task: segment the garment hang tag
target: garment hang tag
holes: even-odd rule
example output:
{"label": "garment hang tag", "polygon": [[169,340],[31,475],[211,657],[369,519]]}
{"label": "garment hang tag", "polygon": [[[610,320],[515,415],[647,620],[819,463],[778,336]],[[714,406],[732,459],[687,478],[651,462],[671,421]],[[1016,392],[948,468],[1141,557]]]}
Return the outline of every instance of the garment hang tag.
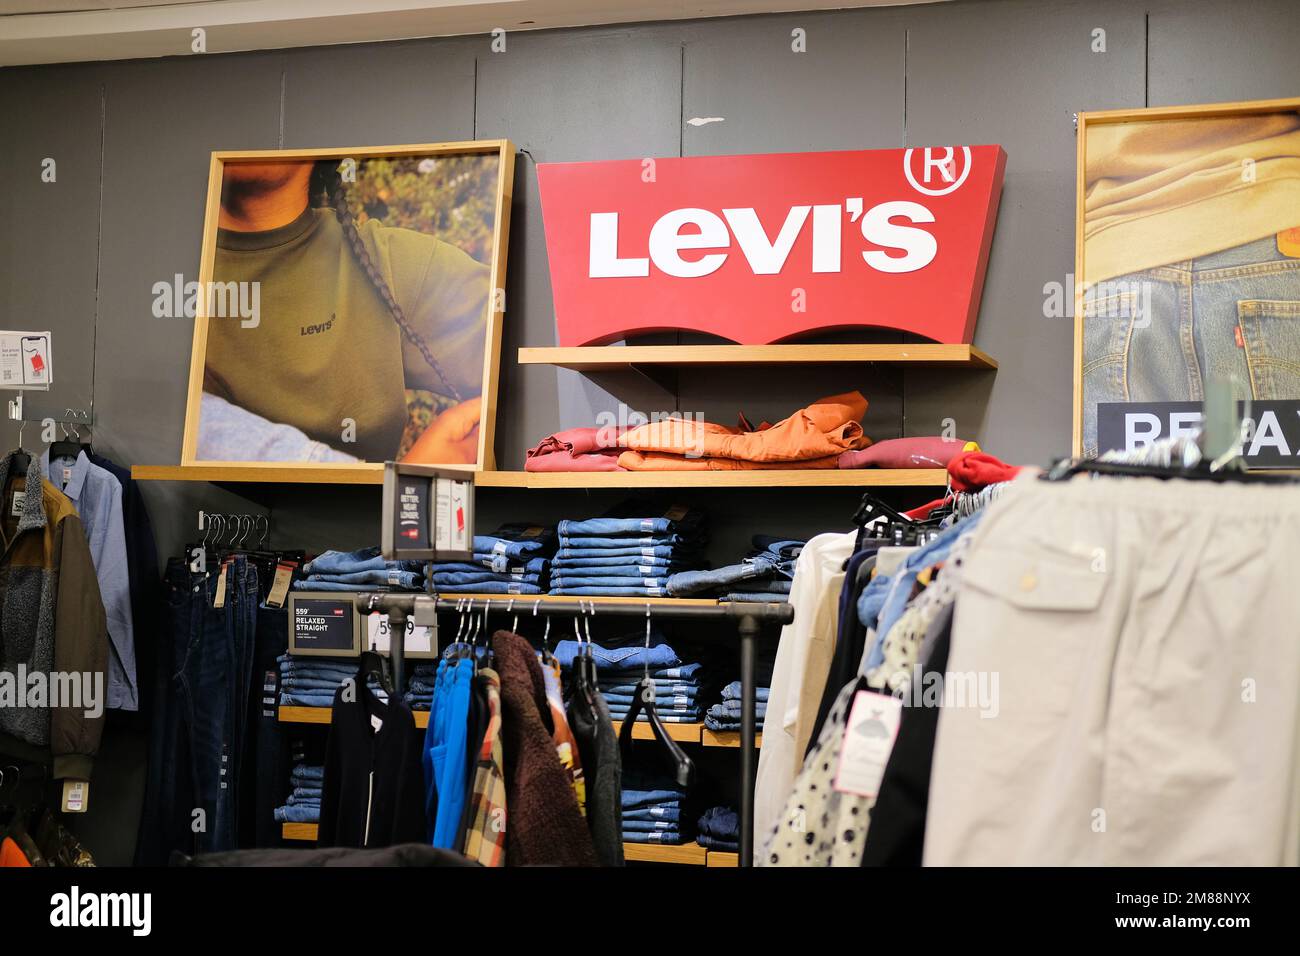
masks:
{"label": "garment hang tag", "polygon": [[227,565],[223,564],[219,575],[213,605],[213,609],[220,609],[224,607],[226,592],[227,570]]}
{"label": "garment hang tag", "polygon": [[297,566],[297,562],[279,562],[273,579],[273,583],[266,601],[267,606],[273,608],[282,608],[285,603],[292,580],[293,571]]}
{"label": "garment hang tag", "polygon": [[372,728],[375,733],[379,732],[383,725],[383,720],[379,717],[375,715],[371,715],[370,720]]}
{"label": "garment hang tag", "polygon": [[74,813],[85,813],[88,808],[89,782],[84,780],[65,779],[63,785],[62,808],[63,812]]}
{"label": "garment hang tag", "polygon": [[71,480],[73,471],[71,467],[63,467],[63,485],[66,486]]}
{"label": "garment hang tag", "polygon": [[872,799],[877,795],[884,770],[896,738],[901,719],[902,703],[898,698],[859,690],[855,696],[844,735],[834,787],[838,791]]}
{"label": "garment hang tag", "polygon": [[1291,258],[1300,258],[1300,225],[1277,233],[1277,245],[1280,253]]}
{"label": "garment hang tag", "polygon": [[11,516],[18,517],[22,517],[23,513],[23,496],[21,492],[14,492],[11,499],[11,507],[10,505]]}

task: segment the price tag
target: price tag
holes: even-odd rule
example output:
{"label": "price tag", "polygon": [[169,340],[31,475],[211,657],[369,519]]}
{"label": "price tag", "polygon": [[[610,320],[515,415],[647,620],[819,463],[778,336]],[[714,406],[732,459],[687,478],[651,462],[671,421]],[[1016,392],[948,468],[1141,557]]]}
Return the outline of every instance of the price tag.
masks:
{"label": "price tag", "polygon": [[[436,627],[425,625],[417,627],[414,621],[408,617],[406,628],[406,635],[403,647],[406,654],[432,654],[437,650]],[[366,617],[368,632],[367,647],[382,653],[391,651],[390,627],[387,615],[371,614]]]}
{"label": "price tag", "polygon": [[279,608],[284,606],[292,580],[293,572],[298,566],[297,561],[282,561],[278,564],[266,602],[268,607]]}
{"label": "price tag", "polygon": [[227,580],[227,564],[223,563],[220,572],[213,604],[213,609],[220,609],[224,607],[226,594]]}
{"label": "price tag", "polygon": [[81,813],[86,812],[88,805],[89,781],[65,779],[63,786],[62,808],[64,812],[73,813]]}
{"label": "price tag", "polygon": [[898,698],[859,690],[855,696],[844,735],[834,787],[837,791],[873,799],[878,793],[884,771],[898,732],[903,704]]}

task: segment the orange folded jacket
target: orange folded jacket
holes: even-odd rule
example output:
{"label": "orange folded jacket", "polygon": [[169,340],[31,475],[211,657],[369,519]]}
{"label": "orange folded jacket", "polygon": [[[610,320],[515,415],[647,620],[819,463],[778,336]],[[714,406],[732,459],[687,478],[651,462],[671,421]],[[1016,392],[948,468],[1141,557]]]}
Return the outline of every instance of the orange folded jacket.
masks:
{"label": "orange folded jacket", "polygon": [[[619,441],[619,447],[638,452],[658,452],[690,459],[726,459],[755,463],[789,463],[836,456],[845,451],[864,447],[871,442],[863,433],[861,421],[867,410],[867,401],[861,393],[855,391],[822,399],[768,428],[750,432],[741,432],[711,423],[682,419],[670,419],[646,424],[627,432]],[[620,465],[630,467],[620,455]]]}

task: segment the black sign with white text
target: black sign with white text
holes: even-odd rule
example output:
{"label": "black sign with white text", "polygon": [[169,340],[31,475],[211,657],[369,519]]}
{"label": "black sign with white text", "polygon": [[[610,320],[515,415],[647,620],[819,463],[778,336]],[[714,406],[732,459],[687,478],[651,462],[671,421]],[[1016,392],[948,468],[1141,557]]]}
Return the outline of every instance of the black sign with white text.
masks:
{"label": "black sign with white text", "polygon": [[[1098,452],[1103,453],[1110,450],[1137,450],[1157,440],[1197,434],[1202,424],[1202,405],[1198,402],[1167,402],[1163,403],[1098,403]],[[1300,400],[1240,401],[1238,411],[1243,421],[1243,457],[1250,468],[1300,469]]]}
{"label": "black sign with white text", "polygon": [[357,629],[354,605],[351,598],[300,597],[295,594],[292,599],[292,628],[290,648],[292,653],[309,653],[349,655],[357,651]]}

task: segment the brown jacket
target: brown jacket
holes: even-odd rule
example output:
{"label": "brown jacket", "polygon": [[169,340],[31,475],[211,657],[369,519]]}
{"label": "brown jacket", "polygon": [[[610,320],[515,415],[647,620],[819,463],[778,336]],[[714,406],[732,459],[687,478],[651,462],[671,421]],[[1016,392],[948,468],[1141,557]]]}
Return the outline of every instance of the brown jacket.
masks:
{"label": "brown jacket", "polygon": [[[85,532],[71,501],[42,477],[39,459],[32,457],[26,477],[11,475],[12,453],[0,460],[0,547],[0,671],[11,688],[24,695],[24,707],[0,700],[0,715],[0,750],[28,760],[53,756],[53,777],[89,779],[100,741],[107,702],[108,635],[106,617]],[[45,675],[45,706],[31,707],[33,674]],[[26,674],[25,686],[17,686],[19,674]]]}
{"label": "brown jacket", "polygon": [[597,862],[590,834],[580,810],[568,774],[561,764],[553,742],[543,676],[534,650],[521,636],[500,630],[493,635],[492,646],[501,680],[502,735],[508,816],[506,861],[508,866],[531,865],[596,866]]}

